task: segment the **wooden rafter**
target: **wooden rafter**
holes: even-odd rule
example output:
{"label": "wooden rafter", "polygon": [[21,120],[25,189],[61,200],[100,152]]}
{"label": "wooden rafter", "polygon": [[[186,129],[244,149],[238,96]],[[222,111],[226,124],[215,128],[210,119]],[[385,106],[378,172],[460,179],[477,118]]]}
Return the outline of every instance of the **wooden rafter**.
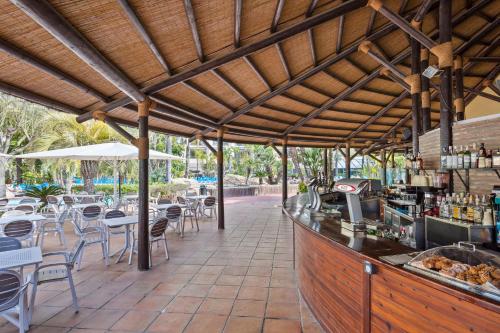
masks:
{"label": "wooden rafter", "polygon": [[215,69],[211,71],[218,79],[222,81],[234,92],[240,97],[245,100],[245,102],[249,103],[250,99],[241,89],[237,87],[237,85],[233,82],[218,69]]}
{"label": "wooden rafter", "polygon": [[66,82],[76,88],[104,102],[108,102],[111,100],[103,94],[87,85],[79,80],[53,66],[25,51],[1,39],[0,40],[0,50],[6,53],[20,61],[24,62],[56,78]]}
{"label": "wooden rafter", "polygon": [[242,6],[242,0],[235,0],[234,3],[235,3],[234,16],[234,47],[239,49],[240,45],[240,40],[241,26]]}
{"label": "wooden rafter", "polygon": [[145,100],[145,95],[128,76],[114,65],[107,59],[75,28],[53,7],[46,1],[12,0],[10,1],[41,26],[93,69],[127,95],[130,100],[141,101]]}
{"label": "wooden rafter", "polygon": [[267,90],[270,91],[272,91],[273,90],[267,79],[266,79],[250,58],[251,57],[243,57],[243,58],[248,65],[252,70],[261,82],[265,85]]}
{"label": "wooden rafter", "polygon": [[184,0],[184,7],[186,15],[190,28],[193,41],[195,45],[196,51],[198,58],[199,61],[203,63],[205,59],[204,60],[205,57],[203,51],[201,40],[199,35],[197,27],[196,20],[191,0]]}
{"label": "wooden rafter", "polygon": [[285,0],[278,0],[276,5],[272,23],[271,26],[271,33],[273,33],[277,31],[277,29],[281,15],[285,2]]}
{"label": "wooden rafter", "polygon": [[148,33],[140,19],[135,12],[127,0],[117,0],[126,14],[129,20],[135,28],[140,36],[144,41],[155,57],[160,64],[168,75],[171,75],[171,71],[167,62],[165,58],[160,51],[157,46]]}
{"label": "wooden rafter", "polygon": [[[150,95],[158,92],[170,86],[189,79],[223,65],[241,57],[246,56],[305,31],[313,27],[339,16],[364,6],[366,1],[364,0],[350,0],[340,5],[321,13],[306,19],[287,28],[279,31],[254,43],[242,46],[222,56],[206,61],[201,64],[190,69],[176,74],[166,79],[148,86],[142,89],[144,93]],[[128,97],[122,97],[102,107],[101,110],[107,112],[128,104],[133,101]],[[91,119],[91,114],[88,112],[76,119],[81,122]]]}
{"label": "wooden rafter", "polygon": [[314,33],[313,29],[309,29],[307,32],[309,46],[311,54],[311,58],[312,60],[313,66],[316,65],[317,61],[317,57],[316,52],[314,37]]}
{"label": "wooden rafter", "polygon": [[282,49],[281,43],[275,43],[276,47],[279,58],[285,72],[287,76],[287,79],[290,80],[292,76],[291,75],[291,74],[288,63],[285,57],[284,53]]}
{"label": "wooden rafter", "polygon": [[487,24],[482,28],[475,33],[462,44],[457,48],[456,53],[459,54],[463,54],[469,48],[476,43],[480,42],[480,40],[495,28],[499,26],[500,22],[500,18],[497,17],[493,22]]}
{"label": "wooden rafter", "polygon": [[343,15],[339,17],[337,34],[336,47],[336,53],[339,53],[342,48],[342,41],[344,28],[344,24],[345,16]]}
{"label": "wooden rafter", "polygon": [[317,5],[318,1],[319,0],[311,0],[305,15],[306,17],[310,17],[314,11]]}

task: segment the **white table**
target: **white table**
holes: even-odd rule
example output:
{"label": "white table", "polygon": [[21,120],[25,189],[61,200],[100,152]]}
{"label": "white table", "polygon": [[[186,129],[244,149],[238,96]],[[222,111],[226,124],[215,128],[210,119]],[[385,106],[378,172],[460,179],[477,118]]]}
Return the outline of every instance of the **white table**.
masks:
{"label": "white table", "polygon": [[185,208],[186,206],[187,205],[177,204],[156,204],[152,203],[148,206],[151,208],[157,210],[165,210],[171,207],[176,206],[180,207],[181,208]]}
{"label": "white table", "polygon": [[116,263],[120,262],[120,261],[127,250],[134,251],[133,246],[133,242],[130,242],[130,227],[138,223],[138,216],[137,215],[133,216],[129,216],[113,218],[103,219],[102,218],[101,222],[108,227],[116,227],[125,226],[125,244],[122,249],[118,251],[120,253],[116,262]]}
{"label": "white table", "polygon": [[0,269],[8,269],[27,266],[32,265],[39,264],[43,262],[42,253],[40,247],[31,247],[27,248],[22,248],[22,249],[0,252]]}
{"label": "white table", "polygon": [[0,218],[0,225],[3,225],[16,220],[26,220],[34,222],[45,220],[46,218],[45,216],[37,214],[31,214],[29,215],[20,215],[4,217]]}
{"label": "white table", "polygon": [[106,205],[102,202],[98,202],[94,203],[76,204],[71,205],[71,209],[79,209],[83,210],[83,209],[88,207],[91,206],[105,207]]}

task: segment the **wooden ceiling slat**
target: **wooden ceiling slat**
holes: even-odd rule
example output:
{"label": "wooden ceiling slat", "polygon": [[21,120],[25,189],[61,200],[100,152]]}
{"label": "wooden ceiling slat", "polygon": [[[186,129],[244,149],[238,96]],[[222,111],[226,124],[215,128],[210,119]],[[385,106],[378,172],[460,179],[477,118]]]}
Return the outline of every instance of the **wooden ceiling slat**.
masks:
{"label": "wooden ceiling slat", "polygon": [[240,47],[240,39],[241,25],[242,5],[242,0],[235,0],[234,3],[235,3],[234,16],[234,45],[235,49]]}
{"label": "wooden ceiling slat", "polygon": [[200,62],[204,62],[204,58],[205,58],[200,38],[197,27],[196,20],[191,0],[184,0],[184,5],[186,16],[188,20],[191,31],[192,36],[198,58]]}

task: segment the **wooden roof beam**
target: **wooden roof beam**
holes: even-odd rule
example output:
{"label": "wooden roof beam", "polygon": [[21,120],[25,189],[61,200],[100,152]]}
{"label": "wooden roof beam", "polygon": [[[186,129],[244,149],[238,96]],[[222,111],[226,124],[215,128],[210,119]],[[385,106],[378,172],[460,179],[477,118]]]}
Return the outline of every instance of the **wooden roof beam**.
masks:
{"label": "wooden roof beam", "polygon": [[[359,80],[354,84],[343,91],[334,98],[326,102],[319,108],[310,113],[306,117],[302,119],[293,126],[288,128],[282,135],[288,135],[296,129],[308,121],[316,117],[324,111],[330,108],[334,105],[342,100],[353,92],[363,87],[379,75],[380,68],[371,73],[369,76],[364,77]],[[409,50],[405,50],[392,60],[393,63],[398,63],[409,55]]]}
{"label": "wooden roof beam", "polygon": [[154,42],[141,21],[127,0],[118,0],[118,2],[121,6],[130,21],[137,31],[139,35],[147,45],[157,60],[168,75],[171,75],[171,71],[169,66],[165,58],[159,50],[155,42]]}
{"label": "wooden roof beam", "polygon": [[471,94],[483,97],[497,102],[500,102],[500,97],[498,96],[493,95],[476,89],[464,88],[465,91]]}
{"label": "wooden roof beam", "polygon": [[[336,80],[347,86],[349,86],[353,84],[349,82],[348,82],[342,78],[335,74],[329,69],[326,69],[322,72],[324,73]],[[380,94],[388,96],[397,97],[397,95],[392,93],[374,88],[363,87],[363,90],[369,92],[377,94]]]}
{"label": "wooden roof beam", "polygon": [[489,56],[491,57],[469,57],[468,60],[470,62],[490,63],[500,63],[500,57],[493,57]]}
{"label": "wooden roof beam", "polygon": [[369,36],[371,33],[372,32],[376,17],[377,13],[376,11],[372,11],[368,23],[365,34],[365,36]]}
{"label": "wooden roof beam", "polygon": [[107,59],[78,31],[59,13],[46,1],[14,0],[10,1],[27,15],[41,26],[76,55],[105,78],[128,96],[128,98],[138,102],[144,101],[145,95],[135,84],[131,79]]}
{"label": "wooden roof beam", "polygon": [[86,93],[87,93],[103,102],[109,102],[110,100],[108,97],[68,74],[56,68],[42,60],[4,40],[0,39],[0,50],[6,53],[20,61],[25,63],[50,75],[57,79],[61,80]]}
{"label": "wooden roof beam", "polygon": [[184,81],[183,84],[184,85],[199,94],[221,107],[230,112],[234,112],[234,111],[230,105],[229,105],[224,101],[215,96],[211,93],[202,88],[193,82],[189,81]]}
{"label": "wooden roof beam", "polygon": [[380,118],[388,111],[394,107],[399,103],[405,98],[409,97],[409,93],[405,90],[404,92],[394,99],[386,106],[380,110],[357,129],[350,134],[347,138],[350,139],[356,136],[356,135],[364,130],[370,125]]}
{"label": "wooden roof beam", "polygon": [[[159,82],[143,88],[142,91],[146,94],[150,95],[160,91],[170,86],[192,78],[205,72],[221,66],[237,59],[268,47],[278,42],[280,42],[317,25],[321,24],[334,18],[364,6],[367,0],[349,0],[335,7],[325,11],[319,14],[306,19],[289,27],[276,32],[254,43],[242,46],[224,55],[204,62],[195,67],[179,73]],[[101,109],[106,112],[131,103],[132,99],[128,97],[122,97],[106,105]],[[91,114],[88,112],[76,119],[81,122],[91,119]],[[18,0],[20,1],[31,2],[28,0]],[[390,29],[395,28],[389,25]]]}
{"label": "wooden roof beam", "polygon": [[318,1],[319,0],[311,0],[305,15],[306,17],[310,17],[314,11],[317,5]]}
{"label": "wooden roof beam", "polygon": [[234,82],[233,82],[218,69],[213,69],[211,72],[220,80],[224,82],[228,87],[247,103],[249,103],[250,99],[239,87],[238,88]]}
{"label": "wooden roof beam", "polygon": [[193,40],[198,58],[199,61],[203,63],[205,59],[202,46],[200,37],[198,32],[194,10],[192,5],[191,0],[184,0],[184,7]]}
{"label": "wooden roof beam", "polygon": [[291,78],[292,77],[291,74],[289,66],[282,49],[281,43],[275,43],[276,47],[279,58],[287,77],[288,82]]}
{"label": "wooden roof beam", "polygon": [[414,17],[413,20],[414,21],[418,22],[422,22],[425,16],[435,1],[436,0],[423,0]]}
{"label": "wooden roof beam", "polygon": [[460,55],[467,51],[470,47],[476,43],[480,42],[481,39],[500,24],[500,18],[497,17],[492,23],[488,23],[475,33],[456,49],[455,53]]}
{"label": "wooden roof beam", "polygon": [[269,91],[272,91],[272,87],[271,86],[267,80],[259,70],[254,63],[250,58],[245,56],[246,57],[243,57],[244,60],[251,69],[262,83],[267,87],[265,88]]}
{"label": "wooden roof beam", "polygon": [[285,2],[285,0],[278,0],[276,5],[275,12],[273,18],[273,20],[271,26],[271,33],[273,33],[277,31],[277,29],[282,12]]}
{"label": "wooden roof beam", "polygon": [[313,66],[315,66],[317,62],[316,48],[315,47],[314,34],[313,29],[309,29],[307,32],[309,47],[310,49],[312,62]]}
{"label": "wooden roof beam", "polygon": [[235,0],[234,2],[235,6],[234,15],[234,47],[239,49],[240,45],[240,41],[241,25],[242,5],[242,0]]}
{"label": "wooden roof beam", "polygon": [[342,40],[344,28],[344,24],[345,16],[343,15],[342,14],[339,18],[338,28],[337,32],[336,49],[336,53],[339,53],[342,48]]}

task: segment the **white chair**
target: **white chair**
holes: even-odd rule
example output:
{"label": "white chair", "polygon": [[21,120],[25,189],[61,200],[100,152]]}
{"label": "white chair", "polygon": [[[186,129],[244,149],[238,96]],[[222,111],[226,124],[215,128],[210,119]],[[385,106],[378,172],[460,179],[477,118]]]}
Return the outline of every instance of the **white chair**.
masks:
{"label": "white chair", "polygon": [[36,204],[36,199],[32,198],[24,198],[19,201],[19,204]]}
{"label": "white chair", "polygon": [[[11,270],[0,270],[0,315],[18,328],[20,333],[25,333],[29,327],[29,318],[26,312],[25,295],[30,281],[23,281],[20,274]],[[15,317],[16,314],[18,318]]]}
{"label": "white chair", "polygon": [[196,201],[186,200],[184,197],[178,196],[177,201],[180,205],[184,205],[185,207],[183,211],[183,219],[184,221],[183,226],[184,226],[186,218],[186,217],[190,217],[191,224],[193,229],[193,218],[194,216],[197,227],[198,232],[199,231],[198,218],[197,209],[198,211],[198,202]]}
{"label": "white chair", "polygon": [[66,240],[64,232],[64,223],[67,217],[67,211],[65,210],[61,212],[57,211],[54,216],[55,217],[50,217],[43,221],[40,221],[37,230],[36,246],[40,241],[40,247],[43,251],[43,246],[45,235],[46,233],[51,232],[58,234],[60,244],[66,248],[67,246]]}
{"label": "white chair", "polygon": [[[167,218],[163,217],[155,220],[149,227],[149,265],[152,266],[152,244],[156,242],[158,243],[163,241],[165,253],[166,260],[169,260],[168,248],[166,236],[166,232],[167,226],[169,222]],[[134,249],[136,244],[137,240],[135,236],[135,231],[132,234],[132,249]],[[132,261],[133,252],[135,251],[131,250],[129,256],[129,265]]]}
{"label": "white chair", "polygon": [[[125,233],[125,227],[123,226],[117,226],[113,227],[107,227],[106,229],[107,249],[108,255],[110,252],[110,241],[112,236],[124,235]],[[104,218],[107,219],[124,217],[127,215],[122,211],[114,209],[105,213]]]}
{"label": "white chair", "polygon": [[209,216],[205,214],[205,211],[209,210],[210,211],[210,215],[209,217],[215,216],[215,218],[217,218],[216,199],[215,197],[211,196],[209,196],[202,201],[199,208],[202,216]]}
{"label": "white chair", "polygon": [[71,222],[73,224],[76,235],[84,242],[84,246],[79,256],[78,262],[78,266],[77,270],[79,271],[81,267],[81,263],[83,258],[83,254],[86,247],[95,244],[101,244],[102,252],[105,262],[106,267],[109,265],[107,249],[106,231],[105,231],[103,226],[88,226],[83,228],[78,225],[73,219]]}
{"label": "white chair", "polygon": [[[168,226],[171,226],[173,229],[182,234],[183,230],[182,211],[181,207],[176,205],[170,207],[166,209],[165,215],[168,220]],[[171,224],[175,222],[175,227]]]}
{"label": "white chair", "polygon": [[86,227],[92,224],[92,222],[96,222],[100,220],[102,217],[102,208],[97,205],[91,205],[86,207],[81,210],[77,210],[77,220],[81,227]]}
{"label": "white chair", "polygon": [[36,211],[35,207],[33,205],[27,204],[23,204],[15,207],[15,210],[22,211],[26,214],[24,215],[30,215],[35,213]]}
{"label": "white chair", "polygon": [[7,223],[3,227],[3,234],[7,237],[11,237],[15,238],[21,242],[27,241],[29,247],[33,245],[33,239],[34,225],[32,221],[27,220],[20,216],[20,217]]}
{"label": "white chair", "polygon": [[38,266],[32,275],[32,281],[33,285],[30,302],[29,313],[29,319],[31,322],[37,290],[38,285],[53,282],[68,280],[69,285],[72,297],[73,305],[75,312],[79,312],[79,307],[76,292],[72,275],[72,270],[76,262],[79,261],[86,241],[80,240],[71,252],[63,251],[65,252],[51,252],[43,254],[43,258],[50,257],[59,256],[64,258],[64,261],[55,262]]}

